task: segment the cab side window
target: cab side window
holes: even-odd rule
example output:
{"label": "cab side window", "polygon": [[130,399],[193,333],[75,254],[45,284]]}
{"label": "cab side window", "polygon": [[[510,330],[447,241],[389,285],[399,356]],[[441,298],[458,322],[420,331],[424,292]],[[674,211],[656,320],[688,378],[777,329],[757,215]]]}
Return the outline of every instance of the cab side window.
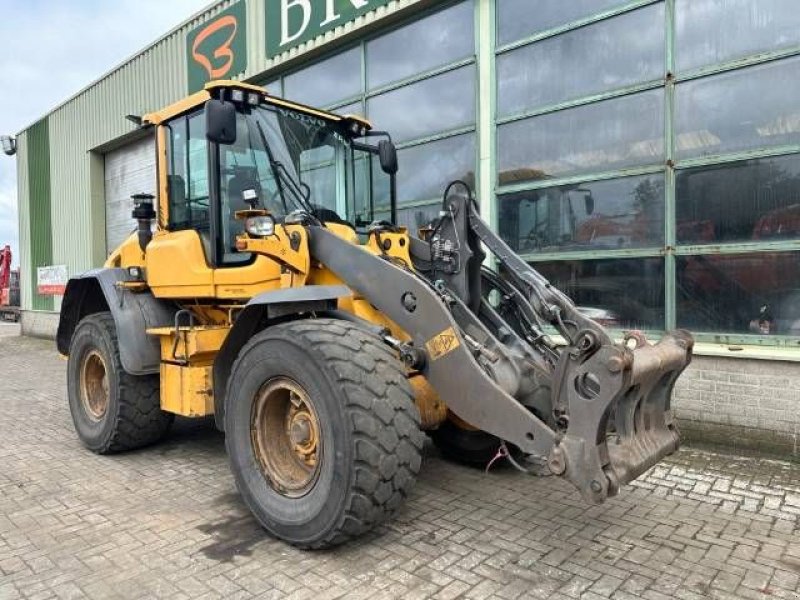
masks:
{"label": "cab side window", "polygon": [[168,143],[167,154],[168,170],[169,220],[168,226],[170,230],[179,230],[194,229],[200,233],[208,257],[210,245],[210,215],[208,181],[208,157],[204,116],[203,111],[169,122],[167,139]]}

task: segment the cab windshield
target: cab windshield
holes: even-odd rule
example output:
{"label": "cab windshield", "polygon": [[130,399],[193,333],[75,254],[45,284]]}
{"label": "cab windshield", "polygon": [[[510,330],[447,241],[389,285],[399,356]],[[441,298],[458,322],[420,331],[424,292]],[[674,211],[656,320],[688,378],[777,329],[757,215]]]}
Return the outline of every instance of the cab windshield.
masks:
{"label": "cab windshield", "polygon": [[[346,123],[322,119],[303,112],[269,104],[255,106],[239,106],[236,113],[236,138],[233,144],[213,143],[207,139],[205,111],[201,110],[177,117],[165,125],[167,137],[167,176],[170,230],[197,230],[209,261],[221,266],[241,264],[253,259],[249,254],[235,251],[236,238],[244,231],[244,222],[235,218],[236,212],[252,207],[267,208],[278,221],[291,212],[300,210],[313,214],[319,221],[348,223],[361,232],[372,221],[377,209],[385,213],[385,206],[373,207],[373,198],[385,204],[391,179],[381,170],[375,147],[353,141],[347,136]],[[218,190],[218,201],[211,203]]]}
{"label": "cab windshield", "polygon": [[237,114],[237,134],[235,144],[220,145],[220,190],[223,242],[226,254],[233,249],[236,237],[243,231],[243,223],[235,218],[235,212],[250,207],[247,197],[258,207],[267,209],[279,219],[292,211],[303,210],[326,222],[346,222],[359,227],[372,219],[370,153],[357,147],[343,134],[342,125],[293,110],[269,105],[262,105]]}

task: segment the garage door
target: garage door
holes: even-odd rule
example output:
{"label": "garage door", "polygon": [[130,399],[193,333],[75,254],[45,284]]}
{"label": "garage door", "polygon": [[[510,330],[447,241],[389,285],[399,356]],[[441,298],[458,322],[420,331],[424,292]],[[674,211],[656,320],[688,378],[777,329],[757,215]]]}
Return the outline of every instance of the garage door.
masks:
{"label": "garage door", "polygon": [[156,195],[156,174],[154,140],[151,136],[131,143],[105,154],[105,195],[106,217],[106,238],[107,252],[113,251],[120,243],[126,239],[137,225],[131,217],[133,206],[131,195],[138,193],[148,193]]}

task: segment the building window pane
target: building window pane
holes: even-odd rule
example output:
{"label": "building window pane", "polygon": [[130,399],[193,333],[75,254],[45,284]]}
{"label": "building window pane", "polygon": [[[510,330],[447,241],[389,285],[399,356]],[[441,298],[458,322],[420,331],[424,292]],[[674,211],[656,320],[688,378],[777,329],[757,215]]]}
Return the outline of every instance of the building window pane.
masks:
{"label": "building window pane", "polygon": [[372,154],[358,150],[353,153],[354,158],[351,171],[347,175],[348,194],[352,196],[352,212],[355,216],[355,222],[358,227],[366,226],[374,220],[372,198],[372,188],[378,186],[373,186],[370,177]]}
{"label": "building window pane", "polygon": [[[411,234],[417,236],[419,229],[431,223],[438,215],[442,205],[440,199],[434,202],[421,205],[402,208],[398,208],[396,225],[406,227]],[[390,214],[388,209],[376,214],[376,219],[381,220],[389,220]]]}
{"label": "building window pane", "polygon": [[503,45],[534,34],[543,31],[567,24],[567,23],[593,15],[626,3],[626,0],[537,0],[533,2],[529,0],[497,0],[498,22],[498,44]]}
{"label": "building window pane", "polygon": [[676,109],[677,154],[680,159],[747,150],[755,148],[800,143],[800,103],[796,102],[800,91],[800,58],[794,58],[686,82],[677,86]]}
{"label": "building window pane", "polygon": [[677,257],[678,277],[677,310],[678,325],[694,331],[768,335],[800,335],[800,252],[762,252],[749,254]]}
{"label": "building window pane", "polygon": [[474,124],[475,120],[475,65],[470,65],[369,99],[367,105],[369,118],[377,128],[388,130],[397,142],[420,138]]}
{"label": "building window pane", "polygon": [[401,150],[398,154],[400,169],[398,173],[398,202],[402,203],[429,199],[439,200],[449,182],[458,179],[466,181],[474,188],[476,154],[474,134],[471,133]]}
{"label": "building window pane", "polygon": [[311,201],[321,206],[329,202],[332,206],[324,207],[335,210],[337,193],[337,177],[335,157],[335,148],[331,145],[324,145],[308,149],[302,152],[299,157],[299,179],[309,187]]}
{"label": "building window pane", "polygon": [[499,225],[501,237],[515,250],[522,253],[549,251],[562,251],[656,247],[664,245],[664,176],[659,174],[570,185],[522,192],[501,196],[499,200]]}
{"label": "building window pane", "polygon": [[536,262],[531,265],[549,279],[551,283],[570,297],[584,313],[608,326],[621,328],[664,330],[664,261],[660,258],[639,259],[617,259],[549,262]]}
{"label": "building window pane", "polygon": [[361,101],[349,104],[336,109],[335,109],[334,113],[341,115],[351,115],[364,116],[363,105]]}
{"label": "building window pane", "polygon": [[475,55],[474,28],[474,4],[470,0],[419,20],[367,43],[367,66],[368,88],[372,90],[393,82],[405,79],[446,64]]}
{"label": "building window pane", "polygon": [[263,85],[268,94],[279,97],[283,97],[282,86],[282,82],[280,76],[277,79],[271,80]]}
{"label": "building window pane", "polygon": [[661,89],[591,104],[502,125],[498,129],[498,150],[499,184],[506,185],[522,181],[545,179],[551,177],[663,163],[664,157],[664,92]]}
{"label": "building window pane", "polygon": [[710,243],[800,239],[800,154],[782,157],[766,158],[678,171],[676,175],[677,221],[677,242],[684,244],[706,244]]}
{"label": "building window pane", "polygon": [[287,99],[319,107],[329,106],[360,94],[362,90],[361,73],[361,55],[360,48],[355,48],[309,66],[284,78],[284,93]]}
{"label": "building window pane", "polygon": [[664,5],[657,4],[529,45],[499,56],[497,60],[499,114],[505,115],[523,112],[528,109],[552,105],[597,93],[663,77],[665,72],[664,31]]}
{"label": "building window pane", "polygon": [[[464,180],[474,188],[476,154],[474,133],[469,133],[405,149],[398,151],[398,204],[427,200],[433,201],[440,200],[447,184],[456,179]],[[376,193],[383,193],[376,197],[376,206],[389,206],[388,190],[384,185]],[[377,161],[373,161],[373,180],[380,181],[382,176]]]}
{"label": "building window pane", "polygon": [[800,11],[796,0],[676,0],[676,61],[679,72],[726,61],[753,54],[794,46],[800,44]]}

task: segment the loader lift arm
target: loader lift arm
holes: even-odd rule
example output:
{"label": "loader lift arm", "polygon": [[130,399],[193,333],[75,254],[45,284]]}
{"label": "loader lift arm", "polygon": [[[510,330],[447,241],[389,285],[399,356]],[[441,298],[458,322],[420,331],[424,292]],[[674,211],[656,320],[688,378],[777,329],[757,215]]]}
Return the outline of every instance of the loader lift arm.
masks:
{"label": "loader lift arm", "polygon": [[[680,439],[670,413],[670,399],[674,382],[690,361],[693,339],[686,331],[669,332],[654,346],[638,335],[616,344],[605,329],[578,311],[573,302],[518,256],[480,218],[470,191],[466,197],[445,193],[441,215],[428,231],[427,239],[409,238],[413,265],[402,265],[386,256],[375,257],[318,226],[309,227],[311,254],[408,333],[419,360],[414,367],[427,377],[452,412],[471,425],[516,446],[527,455],[546,459],[551,472],[569,479],[589,502],[600,503],[676,449]],[[480,268],[485,256],[482,245],[494,255],[503,277]],[[542,325],[552,325],[567,343],[560,348],[549,340]],[[489,290],[500,288],[504,310],[494,307],[486,297]],[[511,320],[503,317],[510,309],[521,318]]]}

